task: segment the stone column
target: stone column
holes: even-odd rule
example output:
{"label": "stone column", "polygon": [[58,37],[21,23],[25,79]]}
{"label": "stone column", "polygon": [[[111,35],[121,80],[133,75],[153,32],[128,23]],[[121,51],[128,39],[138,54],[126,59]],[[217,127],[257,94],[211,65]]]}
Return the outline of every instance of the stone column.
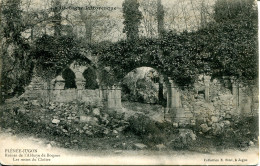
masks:
{"label": "stone column", "polygon": [[75,79],[76,85],[78,90],[82,90],[85,89],[86,81],[82,79],[77,79],[76,81]]}
{"label": "stone column", "polygon": [[[50,93],[49,96],[50,94],[49,99],[51,101],[55,99],[53,99],[54,97],[54,93],[56,81],[56,79],[53,79],[52,78],[50,87],[49,92]],[[64,85],[65,87],[65,84]]]}
{"label": "stone column", "polygon": [[159,91],[158,94],[158,98],[159,104],[163,105],[161,104],[163,104],[163,99],[164,101],[163,96],[163,87],[164,79],[162,75],[159,75],[159,80],[158,87]]}
{"label": "stone column", "polygon": [[230,86],[230,80],[229,76],[224,76],[222,77],[224,82],[224,87],[228,89]]}
{"label": "stone column", "polygon": [[107,90],[107,107],[110,109],[120,109],[122,108],[121,101],[121,88],[118,86],[113,86]]}
{"label": "stone column", "polygon": [[108,87],[107,90],[107,107],[108,109],[113,108],[115,107],[114,96],[114,87],[112,86],[113,87]]}
{"label": "stone column", "polygon": [[205,99],[208,103],[210,101],[209,96],[210,91],[209,87],[211,76],[204,76],[204,80],[205,90]]}
{"label": "stone column", "polygon": [[174,80],[169,79],[168,91],[167,104],[169,116],[173,117],[177,117],[178,115],[179,113],[180,115],[179,108],[181,107],[180,100],[180,95],[177,85],[172,81]]}
{"label": "stone column", "polygon": [[170,108],[171,108],[171,102],[172,98],[171,89],[171,85],[169,81],[167,84],[167,104],[165,113],[168,113]]}
{"label": "stone column", "polygon": [[239,91],[238,87],[239,89],[238,83],[235,77],[230,77],[231,82],[232,86],[232,92],[234,99],[234,105],[235,109],[237,109],[239,105],[239,96],[237,95],[239,95],[238,91]]}
{"label": "stone column", "polygon": [[117,86],[115,88],[115,105],[117,109],[121,109],[122,108],[121,99],[121,87]]}
{"label": "stone column", "polygon": [[63,90],[65,85],[65,80],[61,77],[63,76],[58,76],[55,81],[55,88],[53,89],[59,90]]}
{"label": "stone column", "polygon": [[44,82],[44,86],[42,94],[42,96],[43,100],[42,98],[44,106],[46,107],[50,100],[50,90],[48,86],[48,83],[46,82]]}
{"label": "stone column", "polygon": [[58,100],[57,99],[59,100],[61,96],[60,97],[61,93],[61,90],[64,90],[65,84],[65,80],[61,77],[63,76],[58,76],[55,81],[55,87],[54,85],[55,92],[55,96],[54,100]]}
{"label": "stone column", "polygon": [[83,101],[82,100],[82,92],[85,88],[86,82],[84,79],[76,79],[75,82],[76,80],[77,92],[77,102]]}
{"label": "stone column", "polygon": [[169,103],[167,103],[169,106],[169,111],[168,118],[169,116],[172,121],[172,122],[177,123],[180,125],[189,124],[190,122],[190,117],[187,117],[185,113],[185,111],[182,107],[181,102],[181,97],[180,91],[177,85],[170,79],[169,78],[170,88],[170,92],[168,96],[170,97],[169,99]]}
{"label": "stone column", "polygon": [[102,89],[102,97],[103,101],[107,101],[108,93],[108,87],[101,86],[103,87],[101,87]]}
{"label": "stone column", "polygon": [[170,108],[179,108],[180,106],[180,96],[179,91],[177,85],[172,81],[174,80],[169,80],[171,88],[171,95]]}

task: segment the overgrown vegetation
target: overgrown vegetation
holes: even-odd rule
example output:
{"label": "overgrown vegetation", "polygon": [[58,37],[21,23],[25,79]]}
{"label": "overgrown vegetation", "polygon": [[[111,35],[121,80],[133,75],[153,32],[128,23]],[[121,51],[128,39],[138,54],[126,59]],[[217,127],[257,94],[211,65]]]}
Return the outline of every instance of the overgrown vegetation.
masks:
{"label": "overgrown vegetation", "polygon": [[27,85],[30,81],[32,74],[33,67],[33,63],[32,58],[28,55],[31,47],[26,39],[22,36],[22,32],[27,28],[23,21],[21,6],[21,0],[11,0],[2,5],[1,3],[1,17],[2,15],[1,21],[0,36],[2,40],[1,47],[1,58],[0,58],[2,65],[0,63],[0,69],[2,67],[0,79],[1,77],[0,98],[0,104],[4,98],[10,98],[17,94],[17,95],[21,95],[24,91],[23,87]]}
{"label": "overgrown vegetation", "polygon": [[136,0],[125,0],[122,5],[123,7],[123,12],[124,22],[123,22],[125,26],[124,27],[123,32],[125,32],[127,36],[127,39],[131,40],[133,43],[137,38],[138,40],[139,25],[140,27],[142,16],[143,18],[142,14],[139,10],[139,6],[140,6],[138,1]]}
{"label": "overgrown vegetation", "polygon": [[[56,103],[44,108],[45,107],[31,105],[30,102],[27,104],[18,103],[11,105],[7,105],[0,110],[1,121],[0,126],[3,130],[7,130],[14,134],[24,134],[33,135],[40,138],[48,138],[48,141],[54,146],[71,148],[76,149],[109,149],[132,150],[136,149],[135,144],[137,143],[146,145],[146,148],[152,150],[190,150],[200,152],[211,152],[217,150],[229,149],[246,150],[251,146],[257,146],[258,140],[258,136],[257,117],[249,117],[245,118],[237,117],[230,120],[230,125],[217,134],[213,134],[213,129],[205,133],[201,133],[199,127],[187,125],[186,127],[174,127],[172,123],[155,121],[142,113],[138,112],[127,118],[124,114],[113,111],[108,112],[101,109],[99,113],[95,111],[96,107],[88,105],[83,103],[79,104],[74,103],[64,104]],[[89,118],[89,122],[81,122],[78,113],[85,114]],[[52,120],[56,118],[61,120],[57,123]]]}
{"label": "overgrown vegetation", "polygon": [[[257,52],[257,12],[253,1],[249,0],[244,0],[240,2],[219,0],[214,7],[214,15],[215,21],[209,23],[204,28],[194,32],[184,32],[179,34],[173,31],[164,34],[162,40],[156,39],[140,39],[135,42],[124,41],[120,41],[114,44],[108,45],[97,53],[100,55],[100,60],[103,65],[112,67],[111,71],[115,76],[119,80],[130,71],[135,68],[142,66],[149,66],[163,72],[174,79],[175,82],[181,85],[190,85],[195,81],[198,74],[205,73],[214,76],[236,76],[241,82],[246,82],[257,78]],[[231,17],[229,13],[235,13],[239,17]],[[159,54],[162,49],[163,55]],[[112,66],[110,64],[118,64]],[[225,3],[230,5],[223,5]],[[243,6],[246,4],[245,9]]]}
{"label": "overgrown vegetation", "polygon": [[[85,46],[85,49],[91,49],[92,56],[98,56],[99,62],[96,67],[101,68],[101,85],[112,85],[120,82],[127,73],[138,67],[145,66],[151,67],[171,78],[179,85],[192,85],[201,73],[210,75],[214,77],[225,76],[234,76],[247,85],[252,80],[257,79],[258,73],[257,26],[257,11],[253,0],[243,0],[239,1],[219,0],[215,3],[213,16],[214,20],[196,31],[178,33],[174,30],[166,32],[159,38],[144,38],[138,37],[138,27],[142,18],[137,0],[126,0],[123,5],[125,31],[129,39],[119,41],[115,43],[105,42]],[[93,115],[93,108],[78,108],[75,113],[87,112],[89,116],[95,116],[95,125],[84,124],[84,126],[76,120],[70,123],[54,124],[51,120],[57,116],[64,118],[70,117],[80,120],[78,115],[65,116],[63,108],[58,108],[57,112],[38,106],[30,106],[24,110],[19,107],[1,107],[1,128],[7,129],[11,128],[14,134],[23,133],[34,134],[42,138],[48,137],[53,141],[59,142],[59,146],[76,148],[103,149],[107,146],[111,148],[127,149],[124,143],[129,141],[133,147],[133,142],[139,142],[147,144],[152,149],[159,144],[167,145],[166,149],[180,149],[187,148],[195,150],[212,146],[240,148],[257,142],[258,131],[256,126],[257,122],[256,117],[244,118],[234,118],[226,129],[215,133],[212,129],[201,135],[200,130],[193,126],[188,126],[183,130],[168,123],[159,123],[142,114],[125,119],[124,115],[113,112],[106,116],[110,120],[104,120],[106,112],[101,115]],[[44,78],[49,82],[75,60],[83,64],[90,63],[89,59],[80,51],[80,43],[73,34],[66,35],[62,34],[60,11],[55,11],[55,19],[59,19],[54,26],[54,36],[46,34],[30,42],[21,35],[29,27],[23,23],[20,0],[8,0],[2,8],[3,26],[0,33],[4,38],[1,55],[4,62],[1,82],[1,96],[3,90],[5,99],[24,92],[24,87],[30,82],[34,69],[36,74]],[[83,76],[91,80],[85,85],[90,89],[97,88],[95,72],[88,70]],[[67,79],[67,76],[74,79],[73,73],[69,72],[63,75],[66,81],[66,88],[75,87],[75,82]],[[107,128],[111,132],[107,135],[103,128]],[[77,104],[73,103],[67,108],[71,112],[71,107]],[[115,127],[123,133],[114,132]],[[90,138],[90,141],[86,143],[85,137]],[[194,138],[193,129],[198,138]],[[110,136],[107,140],[104,135]],[[91,40],[91,35],[89,35],[89,43]],[[85,131],[81,132],[85,126]]]}
{"label": "overgrown vegetation", "polygon": [[[191,32],[185,31],[181,33],[174,31],[165,32],[161,38],[138,38],[138,29],[142,15],[138,9],[139,5],[137,1],[133,0],[126,0],[123,4],[125,32],[130,40],[123,40],[115,43],[107,42],[102,42],[97,45],[89,45],[85,47],[91,49],[93,56],[98,55],[100,64],[98,65],[101,69],[105,66],[110,67],[102,73],[111,77],[107,82],[105,78],[101,82],[106,85],[118,83],[130,71],[138,67],[145,66],[152,67],[172,78],[178,85],[192,85],[197,78],[197,74],[206,73],[214,77],[223,76],[235,76],[242,82],[247,83],[248,80],[256,79],[258,74],[257,53],[257,11],[253,0],[230,1],[226,0],[218,0],[214,6],[213,21],[197,31]],[[28,25],[23,22],[24,17],[21,8],[21,1],[7,1],[2,9],[3,21],[3,30],[4,42],[2,55],[8,55],[3,57],[4,65],[2,74],[3,92],[12,96],[16,93],[21,94],[24,88],[30,81],[34,67],[39,75],[49,79],[54,77],[70,64],[74,60],[89,63],[88,59],[80,53],[80,43],[70,30],[64,35],[65,31],[60,23],[62,18],[57,16],[58,21],[54,23],[54,28],[55,36],[44,35],[31,43],[22,36],[22,32],[34,25],[28,24]],[[63,11],[55,11],[56,14]],[[130,41],[134,39],[135,42]]]}

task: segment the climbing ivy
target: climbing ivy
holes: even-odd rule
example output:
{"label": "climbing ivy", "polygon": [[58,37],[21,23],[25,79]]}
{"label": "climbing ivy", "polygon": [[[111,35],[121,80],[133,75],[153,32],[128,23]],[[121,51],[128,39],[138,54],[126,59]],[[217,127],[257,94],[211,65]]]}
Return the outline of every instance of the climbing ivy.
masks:
{"label": "climbing ivy", "polygon": [[[236,76],[242,82],[246,83],[251,80],[256,79],[258,74],[257,26],[257,12],[253,1],[249,0],[241,0],[248,5],[245,10],[241,4],[234,1],[230,2],[226,0],[219,0],[214,9],[215,13],[214,17],[216,20],[210,23],[202,29],[192,32],[185,31],[178,34],[173,31],[165,33],[161,39],[144,38],[134,41],[136,42],[122,41],[112,44],[111,43],[101,47],[102,49],[93,51],[99,56],[99,62],[104,66],[110,66],[109,74],[115,77],[114,83],[121,80],[128,72],[138,67],[145,66],[152,67],[163,73],[168,77],[171,77],[178,85],[191,85],[196,79],[199,74],[206,74],[214,77],[225,76]],[[225,15],[231,12],[237,13],[240,17],[226,17]],[[233,4],[226,6],[221,6],[222,1]],[[225,12],[224,15],[223,12],[218,13],[222,7]],[[228,7],[230,9],[224,9]]]}
{"label": "climbing ivy", "polygon": [[137,0],[125,0],[122,5],[123,9],[123,13],[124,21],[123,20],[124,27],[123,32],[127,34],[126,35],[129,40],[134,40],[138,38],[139,26],[140,26],[142,17],[143,17],[141,12],[139,9],[140,4],[139,3]]}
{"label": "climbing ivy", "polygon": [[36,74],[46,79],[47,80],[49,80],[53,78],[59,74],[66,68],[74,61],[77,61],[78,63],[87,64],[91,62],[84,56],[85,55],[80,54],[80,49],[77,44],[77,40],[74,38],[70,36],[64,36],[56,37],[45,35],[41,36],[43,37],[37,39],[35,42],[35,48],[31,51],[31,55],[34,59],[35,63]]}
{"label": "climbing ivy", "polygon": [[[187,50],[183,49],[183,45],[190,43],[184,39],[179,41],[179,37],[176,33],[176,38],[166,33],[166,37],[162,40],[149,38],[145,38],[139,39],[135,42],[121,41],[117,43],[112,44],[99,52],[99,62],[104,66],[110,66],[110,71],[114,76],[119,83],[123,77],[129,72],[135,68],[145,66],[154,68],[160,72],[165,74],[165,76],[170,77],[177,83],[182,85],[186,85],[194,81],[195,76],[197,71],[193,62],[196,57]],[[163,55],[159,55],[159,51],[163,51]],[[185,38],[184,36],[181,37]],[[171,38],[171,40],[168,39]]]}

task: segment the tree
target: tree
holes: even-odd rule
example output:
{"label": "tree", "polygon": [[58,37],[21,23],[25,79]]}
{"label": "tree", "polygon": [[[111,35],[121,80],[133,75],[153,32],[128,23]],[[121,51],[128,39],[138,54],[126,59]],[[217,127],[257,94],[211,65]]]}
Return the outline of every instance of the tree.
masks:
{"label": "tree", "polygon": [[123,3],[123,11],[124,23],[123,21],[124,27],[123,32],[126,33],[128,39],[130,40],[134,40],[138,38],[139,27],[141,23],[142,15],[142,14],[139,10],[139,4],[137,0],[125,0]]}
{"label": "tree", "polygon": [[[161,3],[161,0],[157,0],[157,14],[158,30],[159,38],[162,38],[164,30],[164,11],[163,7]],[[158,95],[159,103],[161,104],[163,101],[164,100],[163,95],[163,83],[161,78],[159,81],[159,91]],[[159,54],[161,54],[158,56],[162,57],[162,52],[163,51],[159,50]]]}
{"label": "tree", "polygon": [[161,37],[164,31],[164,11],[163,7],[161,3],[161,0],[157,0],[157,15],[158,29],[158,33],[160,37]]}
{"label": "tree", "polygon": [[257,13],[254,0],[242,0],[238,1],[234,0],[218,0],[214,7],[214,19],[217,24],[208,28],[208,32],[210,31],[213,36],[211,36],[212,45],[208,45],[208,50],[211,54],[212,61],[211,66],[212,69],[215,70],[215,74],[221,75],[236,76],[242,81],[246,81],[254,79],[258,77],[258,65],[257,58],[258,60],[257,52],[258,54],[257,45]]}
{"label": "tree", "polygon": [[2,77],[1,81],[2,85],[2,91],[5,95],[4,96],[6,99],[8,96],[11,97],[17,94],[21,94],[24,90],[24,86],[30,82],[31,74],[33,67],[32,60],[29,55],[30,46],[26,40],[22,35],[22,32],[28,27],[24,23],[22,14],[21,5],[21,0],[12,0],[8,1],[3,1],[1,7],[2,21],[1,19],[2,31],[1,55],[6,55],[2,57],[3,64],[2,67]]}
{"label": "tree", "polygon": [[54,27],[54,36],[57,37],[61,35],[62,26],[61,25],[62,18],[61,15],[61,4],[60,0],[55,0],[53,5],[54,11],[53,9],[54,15],[53,19]]}
{"label": "tree", "polygon": [[232,23],[243,20],[244,19],[254,16],[255,9],[254,8],[255,4],[254,0],[217,0],[214,6],[214,12],[213,16],[214,20],[218,23],[222,23],[231,21]]}
{"label": "tree", "polygon": [[140,30],[143,34],[143,36],[148,37],[157,37],[158,35],[156,20],[157,20],[156,14],[157,12],[157,5],[156,0],[141,0],[139,1],[140,5],[140,10],[142,13],[143,17],[141,21],[141,26]]}
{"label": "tree", "polygon": [[[106,10],[79,10],[79,15],[75,15],[75,19],[80,18],[81,22],[83,22],[85,28],[84,43],[85,44],[92,44],[100,40],[104,40],[109,34],[110,36],[113,29],[116,25],[116,21],[111,18],[111,13],[113,13],[112,11]],[[82,2],[82,5],[93,6],[108,6],[110,5],[106,2],[108,1],[98,0],[88,0]]]}
{"label": "tree", "polygon": [[[2,52],[2,48],[1,46],[0,48],[0,104],[4,103],[3,102],[2,89],[3,84],[2,86],[2,78],[3,62],[3,57],[2,59],[3,55]],[[2,47],[2,45],[3,31],[2,25],[0,28],[0,43]],[[1,10],[2,8],[0,7],[0,20],[0,24],[2,24],[2,10]],[[1,2],[1,6],[0,4],[1,7],[2,6],[3,2]]]}

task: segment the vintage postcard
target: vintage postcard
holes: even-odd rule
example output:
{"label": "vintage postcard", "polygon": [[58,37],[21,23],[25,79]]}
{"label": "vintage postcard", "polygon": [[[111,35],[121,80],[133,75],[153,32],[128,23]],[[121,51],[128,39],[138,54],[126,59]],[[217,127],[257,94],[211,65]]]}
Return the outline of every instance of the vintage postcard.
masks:
{"label": "vintage postcard", "polygon": [[258,81],[259,77],[258,60],[258,9],[256,0],[43,0],[0,0],[0,7],[0,152],[0,165],[141,165],[256,165],[259,161],[259,90]]}

